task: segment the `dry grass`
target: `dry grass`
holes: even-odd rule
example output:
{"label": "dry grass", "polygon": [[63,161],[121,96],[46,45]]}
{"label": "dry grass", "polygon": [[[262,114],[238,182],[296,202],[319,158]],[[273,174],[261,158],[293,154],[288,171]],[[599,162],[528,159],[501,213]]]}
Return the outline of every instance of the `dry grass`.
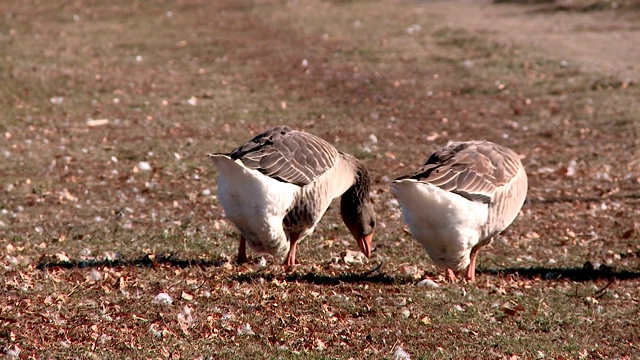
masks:
{"label": "dry grass", "polygon": [[[239,357],[280,358],[398,358],[401,348],[414,358],[634,358],[640,356],[638,338],[640,236],[638,232],[639,156],[639,87],[547,60],[531,49],[500,46],[441,23],[421,5],[412,3],[344,2],[126,2],[112,1],[27,3],[17,1],[0,4],[5,21],[0,24],[0,78],[0,157],[4,158],[0,194],[0,241],[3,248],[0,308],[0,345],[6,353],[26,358],[216,358]],[[241,267],[232,264],[237,245],[236,231],[223,218],[215,197],[215,171],[204,154],[228,150],[269,125],[286,124],[318,134],[341,148],[364,159],[371,169],[380,223],[373,256],[367,264],[345,264],[344,251],[357,248],[333,208],[298,252],[303,265],[287,273],[278,265],[260,266],[257,261]],[[445,284],[421,248],[407,235],[389,190],[389,180],[418,166],[432,150],[450,140],[481,138],[499,142],[521,153],[530,177],[530,193],[520,218],[480,258],[479,284]],[[172,305],[152,302],[160,292],[172,296]],[[434,279],[439,287],[419,286],[420,278]],[[89,127],[106,118],[107,124]]]}

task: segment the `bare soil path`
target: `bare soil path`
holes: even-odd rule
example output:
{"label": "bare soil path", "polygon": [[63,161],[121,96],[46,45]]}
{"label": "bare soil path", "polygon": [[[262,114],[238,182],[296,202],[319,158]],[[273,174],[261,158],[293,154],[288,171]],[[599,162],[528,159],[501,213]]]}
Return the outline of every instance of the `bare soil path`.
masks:
{"label": "bare soil path", "polygon": [[581,7],[571,1],[564,5],[557,2],[527,5],[510,3],[496,4],[489,0],[458,0],[456,1],[427,1],[424,5],[427,11],[441,15],[446,22],[452,26],[487,34],[495,40],[528,47],[532,46],[542,51],[552,58],[562,61],[574,62],[587,71],[592,71],[615,77],[622,81],[637,83],[640,79],[640,14],[633,8],[606,9],[601,11],[588,11],[587,5]]}

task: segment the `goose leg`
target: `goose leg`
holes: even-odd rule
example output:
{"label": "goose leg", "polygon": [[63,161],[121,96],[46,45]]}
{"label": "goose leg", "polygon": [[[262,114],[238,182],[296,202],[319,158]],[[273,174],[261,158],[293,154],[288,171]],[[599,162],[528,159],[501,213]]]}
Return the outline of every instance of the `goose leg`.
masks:
{"label": "goose leg", "polygon": [[472,282],[475,281],[475,276],[476,260],[479,247],[475,247],[471,250],[470,257],[470,263],[467,269],[467,271],[466,276],[468,280]]}
{"label": "goose leg", "polygon": [[453,282],[457,281],[457,277],[454,271],[450,268],[446,268],[446,277],[448,281]]}
{"label": "goose leg", "polygon": [[292,266],[296,265],[296,252],[297,242],[299,238],[299,233],[291,233],[289,239],[290,237],[290,249],[288,254],[283,264],[285,266]]}
{"label": "goose leg", "polygon": [[247,262],[246,247],[246,240],[242,235],[240,238],[240,242],[238,251],[237,262],[238,264],[242,264]]}

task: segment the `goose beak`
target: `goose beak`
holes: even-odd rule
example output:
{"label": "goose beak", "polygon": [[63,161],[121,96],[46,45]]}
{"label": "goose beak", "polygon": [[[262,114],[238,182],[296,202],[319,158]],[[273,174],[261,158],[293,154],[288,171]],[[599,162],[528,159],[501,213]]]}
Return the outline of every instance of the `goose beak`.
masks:
{"label": "goose beak", "polygon": [[373,233],[358,239],[357,238],[358,245],[360,249],[365,255],[365,256],[370,257],[371,255],[372,247],[372,243]]}

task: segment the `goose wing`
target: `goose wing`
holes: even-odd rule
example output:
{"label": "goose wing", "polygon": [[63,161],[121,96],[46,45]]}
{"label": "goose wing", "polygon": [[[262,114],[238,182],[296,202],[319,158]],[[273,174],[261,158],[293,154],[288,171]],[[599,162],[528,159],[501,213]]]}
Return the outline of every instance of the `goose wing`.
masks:
{"label": "goose wing", "polygon": [[323,139],[311,134],[294,130],[286,126],[279,126],[267,130],[255,137],[247,143],[233,150],[229,155],[233,160],[239,160],[248,168],[256,170],[279,181],[290,183],[300,186],[308,185],[332,167],[339,155],[337,149]]}
{"label": "goose wing", "polygon": [[470,142],[460,142],[452,143],[438,150],[431,155],[424,165],[411,175],[403,177],[429,183],[439,187],[444,190],[456,193],[470,200],[490,204],[496,191],[510,182],[516,175],[521,165],[517,154],[509,149],[487,141],[472,141]]}

